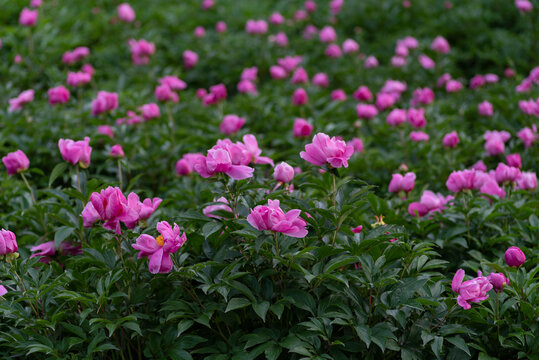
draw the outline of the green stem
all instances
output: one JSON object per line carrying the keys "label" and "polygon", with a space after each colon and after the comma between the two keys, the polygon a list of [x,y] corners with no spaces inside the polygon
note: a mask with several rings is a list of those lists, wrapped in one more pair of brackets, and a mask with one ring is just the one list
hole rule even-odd
{"label": "green stem", "polygon": [[167,107],[166,105],[167,110],[169,125],[170,130],[171,134],[171,141],[172,149],[175,145],[175,141],[174,122],[172,112],[171,104],[169,103],[167,103]]}
{"label": "green stem", "polygon": [[37,203],[32,191],[32,190],[23,172],[20,173],[20,174],[24,182],[30,193],[32,201],[34,205],[37,205]]}
{"label": "green stem", "polygon": [[80,181],[80,175],[79,168],[78,164],[74,166],[76,166],[76,169],[77,185],[77,186],[80,193],[82,193]]}
{"label": "green stem", "polygon": [[118,173],[120,189],[123,189],[123,185],[122,172],[121,160],[119,158],[118,160]]}
{"label": "green stem", "polygon": [[275,231],[273,234],[277,257],[280,257],[280,252],[278,243],[277,234]]}

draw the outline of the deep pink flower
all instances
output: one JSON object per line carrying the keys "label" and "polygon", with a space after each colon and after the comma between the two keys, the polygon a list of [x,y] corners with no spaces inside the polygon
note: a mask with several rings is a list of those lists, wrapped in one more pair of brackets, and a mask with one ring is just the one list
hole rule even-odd
{"label": "deep pink flower", "polygon": [[517,189],[524,190],[533,190],[537,188],[537,177],[535,172],[522,172],[521,175],[517,181]]}
{"label": "deep pink flower", "polygon": [[521,129],[517,134],[517,135],[521,140],[524,144],[525,148],[528,148],[532,146],[532,145],[539,137],[537,134],[537,131],[534,125],[531,129],[528,127]]}
{"label": "deep pink flower", "polygon": [[378,114],[378,110],[377,109],[374,105],[368,104],[358,104],[356,107],[357,115],[360,119],[364,119],[368,120],[373,118],[374,117]]}
{"label": "deep pink flower", "polygon": [[311,13],[315,12],[317,7],[316,2],[312,0],[306,0],[304,4],[304,9],[310,13]]}
{"label": "deep pink flower", "polygon": [[314,127],[310,124],[304,119],[300,118],[296,118],[293,127],[293,136],[298,138],[305,137],[309,137],[311,134]]}
{"label": "deep pink flower", "polygon": [[335,137],[331,138],[327,135],[323,133],[319,133],[314,136],[312,143],[305,146],[305,151],[300,152],[300,157],[314,165],[321,166],[327,163],[334,168],[348,167],[348,160],[354,152],[353,146],[347,145],[344,141],[336,139]]}
{"label": "deep pink flower", "polygon": [[477,74],[479,75],[475,75],[470,81],[470,87],[471,89],[475,89],[484,86],[486,83],[485,78],[481,75]]}
{"label": "deep pink flower", "polygon": [[9,99],[10,109],[9,107],[9,112],[13,112],[13,111],[21,109],[24,105],[33,101],[34,99],[34,90],[30,89],[31,90],[26,90],[22,92],[15,98]]}
{"label": "deep pink flower", "polygon": [[415,173],[411,172],[407,172],[404,176],[400,174],[393,174],[388,189],[388,191],[393,193],[408,192],[412,191],[415,185],[415,181],[416,177]]}
{"label": "deep pink flower", "polygon": [[283,68],[286,72],[292,72],[300,64],[302,60],[302,56],[286,56],[286,57],[278,59],[277,61],[279,66]]}
{"label": "deep pink flower", "polygon": [[89,83],[91,80],[92,76],[90,73],[84,72],[68,72],[67,83],[67,85],[74,87],[76,87]]}
{"label": "deep pink flower", "polygon": [[33,246],[30,250],[31,252],[35,252],[29,257],[33,258],[36,257],[40,257],[39,261],[43,263],[48,264],[51,262],[51,257],[55,255],[56,251],[55,242],[53,241],[49,241],[36,246]]}
{"label": "deep pink flower", "polygon": [[411,126],[417,128],[421,128],[425,127],[427,123],[425,117],[425,112],[424,108],[410,108],[408,111],[408,121]]}
{"label": "deep pink flower", "polygon": [[507,166],[507,165],[503,163],[499,163],[495,171],[495,178],[497,182],[501,184],[504,183],[512,183],[517,181],[521,174],[520,169],[516,167]]}
{"label": "deep pink flower", "polygon": [[452,131],[444,136],[442,142],[443,146],[448,148],[452,148],[457,146],[460,141],[458,134],[456,131]]}
{"label": "deep pink flower", "polygon": [[162,85],[164,84],[168,86],[171,90],[176,91],[181,91],[187,88],[187,84],[182,80],[176,76],[172,76],[168,75],[170,76],[165,76],[159,79],[159,83]]}
{"label": "deep pink flower", "polygon": [[435,63],[431,58],[424,54],[420,54],[418,57],[418,60],[421,66],[425,69],[431,69],[435,68]]}
{"label": "deep pink flower", "polygon": [[29,167],[30,162],[28,158],[22,150],[18,150],[8,154],[2,158],[2,162],[6,168],[8,175],[14,175],[26,171]]}
{"label": "deep pink flower", "polygon": [[160,110],[159,106],[155,103],[149,103],[141,106],[140,109],[142,115],[145,120],[150,120],[156,118],[160,116]]}
{"label": "deep pink flower", "polygon": [[326,56],[330,58],[338,58],[342,56],[341,48],[336,44],[330,44],[326,47],[325,54]]}
{"label": "deep pink flower", "polygon": [[521,168],[522,164],[522,162],[520,154],[516,153],[515,154],[511,154],[506,156],[506,161],[508,165],[512,167]]}
{"label": "deep pink flower", "polygon": [[348,54],[353,53],[359,51],[359,44],[354,40],[352,39],[348,39],[343,42],[342,47],[343,53]]}
{"label": "deep pink flower", "polygon": [[69,65],[79,61],[89,56],[90,54],[90,50],[88,47],[80,46],[82,47],[78,47],[71,51],[67,51],[63,54],[62,58],[62,62]]}
{"label": "deep pink flower", "polygon": [[494,179],[490,178],[480,187],[480,192],[487,195],[496,196],[500,198],[504,198],[506,194],[503,188],[502,189]]}
{"label": "deep pink flower", "polygon": [[1,256],[18,251],[18,246],[15,234],[9,230],[1,229],[0,232],[0,256]]}
{"label": "deep pink flower", "polygon": [[531,2],[528,0],[515,0],[515,5],[520,12],[525,13],[530,12],[533,10],[533,6]]}
{"label": "deep pink flower", "polygon": [[352,232],[355,234],[361,233],[363,227],[361,226],[363,225],[360,225],[352,229]]}
{"label": "deep pink flower", "polygon": [[406,122],[407,116],[407,110],[403,109],[394,109],[387,115],[386,119],[386,123],[392,126],[397,126],[405,122]]}
{"label": "deep pink flower", "polygon": [[523,265],[526,260],[526,256],[520,248],[513,246],[511,246],[506,250],[505,255],[505,260],[507,265],[511,267],[517,267],[517,268]]}
{"label": "deep pink flower", "polygon": [[217,33],[223,33],[227,31],[227,25],[224,21],[220,21],[216,23],[216,27],[215,28]]}
{"label": "deep pink flower", "polygon": [[294,92],[292,96],[292,104],[296,106],[300,106],[305,105],[308,101],[308,96],[306,91],[302,88],[297,88]]}
{"label": "deep pink flower", "polygon": [[20,13],[19,22],[20,25],[29,27],[34,26],[37,22],[38,14],[38,10],[31,10],[25,7]]}
{"label": "deep pink flower", "polygon": [[334,101],[345,101],[346,99],[346,93],[341,89],[335,89],[337,90],[333,90],[331,94],[331,99]]}
{"label": "deep pink flower", "polygon": [[254,34],[254,35],[267,33],[268,29],[268,25],[266,21],[264,20],[256,20],[248,19],[245,26],[245,31],[249,34]]}
{"label": "deep pink flower", "polygon": [[417,104],[422,104],[426,105],[431,103],[434,101],[434,97],[435,97],[434,93],[430,88],[426,87],[424,88],[419,88],[415,90],[414,89],[413,98],[410,105],[415,106],[419,105]]}
{"label": "deep pink flower", "polygon": [[319,38],[321,42],[326,43],[331,43],[336,41],[337,40],[337,36],[336,32],[334,28],[330,26],[325,26],[320,30],[319,34]]}
{"label": "deep pink flower", "polygon": [[479,115],[487,117],[489,117],[493,115],[493,107],[491,103],[485,100],[478,105],[478,111]]}
{"label": "deep pink flower", "polygon": [[488,281],[492,284],[493,287],[496,292],[500,292],[503,291],[504,286],[509,285],[510,281],[508,277],[507,279],[503,273],[499,273],[491,272],[487,277]]}
{"label": "deep pink flower", "polygon": [[273,79],[283,79],[287,77],[288,75],[287,71],[282,67],[277,65],[275,65],[270,67],[270,74]]}
{"label": "deep pink flower", "polygon": [[176,164],[176,174],[179,176],[184,176],[189,174],[193,171],[194,161],[201,156],[204,156],[201,154],[198,153],[194,154],[185,154]]}
{"label": "deep pink flower", "polygon": [[223,134],[230,135],[237,132],[242,128],[245,123],[245,118],[239,117],[236,115],[231,114],[233,115],[225,115],[220,125],[220,130]]}
{"label": "deep pink flower", "polygon": [[450,45],[449,44],[445,38],[441,36],[437,36],[433,41],[430,48],[437,52],[439,52],[445,54],[449,53],[450,49]]}
{"label": "deep pink flower", "polygon": [[174,223],[174,229],[167,221],[162,221],[157,224],[157,229],[160,235],[156,238],[146,234],[141,235],[136,239],[136,244],[132,244],[133,248],[140,251],[137,258],[148,257],[149,259],[148,269],[152,274],[161,273],[168,273],[172,270],[173,264],[170,254],[175,253],[180,247],[184,245],[187,239],[184,232],[180,237],[180,230],[178,225]]}
{"label": "deep pink flower", "polygon": [[52,88],[48,90],[49,104],[51,105],[62,104],[66,103],[69,99],[70,97],[70,93],[68,89],[63,86],[57,86],[59,87]]}
{"label": "deep pink flower", "polygon": [[205,31],[204,27],[200,26],[197,26],[194,31],[194,36],[197,38],[201,38],[205,36]]}
{"label": "deep pink flower", "polygon": [[59,149],[63,159],[75,165],[79,165],[83,168],[89,168],[92,149],[90,145],[89,147],[90,138],[85,136],[84,140],[78,141],[74,141],[70,139],[60,139],[58,143]]}
{"label": "deep pink flower", "polygon": [[368,101],[372,100],[373,96],[371,91],[370,90],[367,86],[361,86],[354,92],[353,96],[356,100],[363,101]]}
{"label": "deep pink flower", "polygon": [[253,176],[254,169],[244,165],[233,165],[230,153],[226,150],[221,148],[217,149],[210,149],[206,156],[201,155],[194,159],[193,160],[193,167],[195,171],[205,178],[208,178],[212,176],[216,173],[224,173],[236,180],[242,180]]}
{"label": "deep pink flower", "polygon": [[502,154],[505,150],[505,144],[509,139],[511,135],[505,131],[487,131],[483,136],[486,141],[485,146],[486,151],[490,155],[497,155]]}
{"label": "deep pink flower", "polygon": [[471,280],[463,281],[465,274],[464,270],[459,269],[454,276],[452,283],[452,289],[455,293],[459,294],[457,298],[457,303],[465,310],[472,308],[469,302],[473,302],[478,303],[490,297],[487,294],[493,287],[487,278],[483,277],[481,272],[478,270],[478,277]]}
{"label": "deep pink flower", "polygon": [[99,91],[97,95],[96,99],[93,100],[91,105],[92,109],[92,115],[97,115],[114,110],[118,107],[118,94],[116,93],[104,91]]}
{"label": "deep pink flower", "polygon": [[190,69],[194,67],[198,62],[199,58],[198,54],[190,50],[185,50],[182,55],[183,59],[184,66],[186,69]]}
{"label": "deep pink flower", "polygon": [[451,93],[460,91],[463,87],[462,83],[457,80],[453,80],[451,79],[450,81],[449,79],[445,85],[446,91]]}
{"label": "deep pink flower", "polygon": [[412,131],[409,136],[412,141],[417,142],[421,141],[425,141],[425,142],[429,140],[429,136],[427,133],[420,131]]}
{"label": "deep pink flower", "polygon": [[393,106],[396,100],[396,99],[393,95],[386,93],[378,93],[376,97],[376,105],[379,111],[382,111]]}
{"label": "deep pink flower", "polygon": [[154,55],[155,51],[155,44],[147,41],[143,39],[137,40],[131,38],[128,42],[131,52],[132,61],[134,65],[145,65],[149,63],[150,56]]}
{"label": "deep pink flower", "polygon": [[275,166],[273,175],[276,181],[284,183],[288,183],[289,182],[293,179],[294,175],[294,168],[285,162],[282,162]]}
{"label": "deep pink flower", "polygon": [[474,183],[475,171],[471,170],[463,170],[461,171],[453,171],[450,175],[446,183],[447,188],[451,191],[456,193],[465,190],[470,190],[474,188]]}
{"label": "deep pink flower", "polygon": [[126,155],[125,154],[121,146],[122,145],[117,144],[115,145],[113,145],[110,152],[110,156],[116,158],[122,158]]}
{"label": "deep pink flower", "polygon": [[379,63],[376,57],[371,55],[372,56],[368,56],[365,60],[364,65],[365,68],[373,68],[378,67]]}
{"label": "deep pink flower", "polygon": [[119,19],[124,22],[132,22],[134,21],[136,16],[135,12],[131,6],[127,3],[123,3],[117,6],[117,14]]}
{"label": "deep pink flower", "polygon": [[301,210],[297,209],[290,210],[286,214],[280,207],[279,200],[272,200],[270,199],[267,206],[260,205],[251,210],[249,215],[246,217],[249,224],[258,230],[268,230],[282,233],[291,237],[302,238],[308,234],[306,227],[307,223],[300,217]]}

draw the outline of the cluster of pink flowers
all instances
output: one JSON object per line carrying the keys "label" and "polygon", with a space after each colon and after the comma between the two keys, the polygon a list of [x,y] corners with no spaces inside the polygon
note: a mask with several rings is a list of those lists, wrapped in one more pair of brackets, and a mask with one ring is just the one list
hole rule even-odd
{"label": "cluster of pink flowers", "polygon": [[245,68],[242,72],[240,81],[237,86],[238,91],[241,93],[247,93],[255,95],[257,94],[257,88],[255,82],[257,81],[258,71],[258,67],[252,67],[250,68]]}
{"label": "cluster of pink flowers", "polygon": [[98,221],[104,221],[104,228],[115,231],[117,235],[121,233],[121,227],[120,222],[122,222],[130,229],[135,228],[137,224],[150,218],[150,217],[162,202],[161,198],[145,199],[142,203],[136,193],[130,193],[126,199],[119,187],[109,187],[98,192],[94,192],[90,197],[90,202],[88,202],[82,212],[83,223],[85,227],[91,227]]}
{"label": "cluster of pink flowers", "polygon": [[225,84],[216,84],[218,85],[211,86],[208,93],[205,89],[200,89],[197,92],[197,96],[202,99],[203,106],[215,105],[219,103],[227,98],[227,90]]}
{"label": "cluster of pink flowers", "polygon": [[245,30],[248,34],[263,34],[267,33],[268,29],[268,25],[266,21],[264,20],[253,20],[251,19],[246,21]]}
{"label": "cluster of pink flowers", "polygon": [[414,172],[409,172],[404,175],[398,174],[393,174],[391,180],[389,184],[388,191],[393,193],[397,193],[404,198],[406,193],[410,192],[414,189],[416,176]]}
{"label": "cluster of pink flowers", "polygon": [[61,255],[72,256],[79,255],[83,254],[81,245],[77,245],[72,243],[68,241],[62,241],[57,249],[54,241],[49,241],[36,246],[34,246],[30,249],[33,253],[30,258],[39,257],[39,261],[46,264],[50,263],[57,252]]}
{"label": "cluster of pink flowers", "polygon": [[247,217],[249,224],[258,230],[267,230],[282,233],[291,237],[302,238],[308,234],[306,227],[307,223],[300,216],[302,210],[294,209],[285,213],[281,208],[279,200],[273,200],[269,199],[267,207],[266,205],[259,205],[252,209]]}
{"label": "cluster of pink flowers", "polygon": [[118,94],[113,92],[99,91],[96,98],[92,102],[91,107],[91,111],[92,115],[99,115],[103,113],[112,111],[118,107]]}
{"label": "cluster of pink flowers", "polygon": [[82,47],[78,47],[71,51],[67,51],[63,54],[62,58],[62,62],[69,65],[77,62],[89,56],[90,54],[90,50],[88,47],[80,46]]}

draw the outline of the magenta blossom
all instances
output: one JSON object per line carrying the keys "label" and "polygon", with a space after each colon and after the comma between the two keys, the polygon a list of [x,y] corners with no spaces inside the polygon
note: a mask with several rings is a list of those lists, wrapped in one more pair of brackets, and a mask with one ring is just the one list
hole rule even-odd
{"label": "magenta blossom", "polygon": [[505,131],[487,131],[484,135],[484,139],[486,140],[485,145],[486,152],[490,155],[497,155],[502,154],[505,150],[505,144],[509,139],[511,135]]}
{"label": "magenta blossom", "polygon": [[300,118],[296,118],[293,127],[293,136],[299,138],[305,137],[309,137],[311,134],[313,130],[313,126],[304,119]]}
{"label": "magenta blossom", "polygon": [[408,121],[411,126],[415,128],[421,128],[425,127],[427,123],[425,117],[425,112],[424,108],[420,108],[416,109],[411,107],[408,111]]}
{"label": "magenta blossom", "polygon": [[193,167],[195,171],[205,178],[208,178],[217,173],[224,173],[232,178],[236,180],[240,180],[252,177],[254,170],[253,168],[243,165],[233,165],[230,152],[221,148],[216,149],[210,149],[206,156],[201,155],[193,161]]}
{"label": "magenta blossom", "polygon": [[131,6],[127,3],[123,3],[117,6],[117,14],[119,19],[124,22],[132,22],[134,21],[136,16],[135,12]]}
{"label": "magenta blossom", "polygon": [[442,142],[443,146],[449,148],[453,148],[457,146],[460,141],[458,134],[456,131],[452,131],[444,136]]}
{"label": "magenta blossom", "polygon": [[404,175],[398,174],[393,174],[392,179],[388,187],[388,191],[394,193],[399,193],[403,192],[404,193],[412,191],[415,185],[416,176],[413,172],[409,172]]}
{"label": "magenta blossom", "polygon": [[523,265],[526,260],[526,257],[524,253],[520,248],[514,246],[510,246],[506,251],[504,256],[506,262],[508,266],[517,268]]}
{"label": "magenta blossom", "polygon": [[155,44],[147,41],[143,39],[137,40],[133,39],[128,40],[128,44],[130,48],[131,53],[132,61],[134,65],[145,65],[149,63],[150,58],[155,52]]}
{"label": "magenta blossom", "polygon": [[334,137],[331,138],[327,135],[323,133],[319,133],[314,136],[312,143],[305,146],[305,151],[300,152],[300,157],[314,165],[321,166],[327,163],[333,168],[348,167],[348,160],[354,152],[353,146],[345,144],[347,143]]}
{"label": "magenta blossom", "polygon": [[475,171],[471,170],[463,170],[461,171],[453,171],[450,175],[446,183],[447,188],[451,191],[456,193],[465,190],[470,190],[474,188],[474,183]]}
{"label": "magenta blossom", "polygon": [[211,205],[207,206],[203,209],[203,214],[208,217],[212,218],[221,219],[222,217],[218,215],[213,214],[214,211],[225,211],[229,212],[233,214],[233,211],[228,204],[229,204],[228,200],[224,197],[221,197],[217,199],[214,199],[214,202],[218,202],[222,204],[215,205]]}
{"label": "magenta blossom", "polygon": [[430,48],[437,52],[445,54],[449,53],[450,50],[450,46],[448,42],[445,38],[441,36],[437,36],[433,41]]}
{"label": "magenta blossom", "polygon": [[104,91],[99,91],[96,98],[92,102],[91,106],[92,110],[92,115],[97,115],[114,110],[118,107],[118,94],[116,93]]}
{"label": "magenta blossom", "polygon": [[122,145],[116,144],[114,145],[113,145],[110,152],[110,156],[114,158],[122,158],[126,155],[125,154],[121,146]]}
{"label": "magenta blossom", "polygon": [[52,88],[48,90],[49,104],[51,105],[62,104],[66,103],[69,99],[70,97],[70,93],[68,89],[66,87],[62,86],[57,86],[59,87]]}
{"label": "magenta blossom", "polygon": [[354,93],[353,95],[354,99],[358,100],[359,101],[368,101],[372,100],[373,96],[372,92],[370,90],[367,86],[360,86]]}
{"label": "magenta blossom", "polygon": [[300,106],[305,105],[308,101],[308,96],[306,91],[302,88],[297,88],[294,92],[292,96],[292,104],[295,106]]}
{"label": "magenta blossom", "polygon": [[429,136],[427,133],[420,131],[412,131],[409,136],[412,141],[417,142],[421,141],[425,141],[425,142],[429,140]]}
{"label": "magenta blossom", "polygon": [[190,69],[194,67],[198,62],[199,58],[198,54],[193,51],[189,50],[185,50],[182,55],[184,66],[186,69]]}
{"label": "magenta blossom", "polygon": [[279,200],[272,200],[270,199],[267,206],[260,205],[251,210],[247,218],[250,225],[259,230],[268,230],[276,232],[279,232],[292,237],[301,238],[305,237],[308,233],[306,227],[307,223],[299,216],[302,210],[296,209],[291,210],[286,213],[280,208]]}
{"label": "magenta blossom", "polygon": [[520,169],[516,167],[507,166],[503,163],[499,163],[495,171],[495,178],[497,182],[501,184],[504,183],[512,183],[516,182],[519,178],[521,174]]}
{"label": "magenta blossom", "polygon": [[171,90],[177,91],[181,91],[187,88],[187,84],[182,80],[176,76],[163,76],[165,77],[159,79],[159,83],[162,85],[164,84],[168,86]]}
{"label": "magenta blossom", "polygon": [[0,229],[0,256],[6,255],[6,254],[15,252],[18,250],[18,246],[15,234],[12,232],[4,229]]}
{"label": "magenta blossom", "polygon": [[149,120],[160,117],[160,110],[159,106],[155,103],[149,103],[141,106],[140,109],[142,115],[145,120]]}
{"label": "magenta blossom", "polygon": [[[54,241],[49,241],[33,247],[29,250],[36,253],[34,253],[29,257],[33,258],[36,257],[40,257],[39,261],[43,263],[48,264],[51,262],[52,258],[56,253],[56,247]],[[81,245],[76,245],[70,242],[66,241],[62,241],[58,249],[58,253],[62,255],[79,255],[83,254],[82,250]]]}
{"label": "magenta blossom", "polygon": [[199,153],[196,153],[190,154],[189,153],[184,155],[183,156],[176,164],[176,174],[179,176],[184,176],[190,174],[194,169],[194,164],[196,159],[203,155]]}
{"label": "magenta blossom", "polygon": [[242,128],[245,123],[245,118],[240,117],[236,115],[232,114],[233,115],[225,115],[221,124],[220,125],[220,130],[223,134],[228,135],[230,135],[237,132]]}
{"label": "magenta blossom", "polygon": [[455,198],[450,195],[446,197],[439,193],[434,193],[428,190],[425,190],[421,197],[420,202],[411,202],[408,208],[408,211],[411,216],[416,216],[416,211],[419,216],[422,217],[428,214],[436,212],[440,212],[445,209],[447,204]]}
{"label": "magenta blossom", "polygon": [[29,89],[31,90],[26,90],[22,92],[15,98],[9,99],[10,109],[9,107],[9,112],[13,112],[13,111],[21,109],[24,105],[33,101],[34,99],[34,90]]}
{"label": "magenta blossom", "polygon": [[58,143],[59,149],[63,159],[75,165],[79,164],[83,168],[89,167],[92,149],[90,145],[89,147],[90,138],[85,136],[85,139],[80,141],[74,141],[70,139],[60,139]]}
{"label": "magenta blossom", "polygon": [[465,310],[472,308],[469,302],[473,302],[478,303],[490,297],[486,294],[493,288],[493,286],[486,277],[483,277],[481,271],[478,271],[478,277],[471,280],[463,281],[465,274],[464,270],[459,269],[454,276],[452,283],[452,290],[458,294],[457,303]]}
{"label": "magenta blossom", "polygon": [[71,51],[67,51],[63,54],[62,58],[62,62],[69,65],[77,62],[89,56],[90,54],[90,50],[88,47],[80,46],[82,47],[78,47]]}
{"label": "magenta blossom", "polygon": [[500,292],[503,291],[504,286],[509,285],[510,281],[508,277],[506,277],[503,273],[499,273],[491,272],[487,277],[488,281],[492,284],[493,287],[496,292]]}
{"label": "magenta blossom", "polygon": [[20,25],[30,27],[34,26],[37,22],[38,14],[38,10],[31,10],[25,7],[20,13],[19,22]]}
{"label": "magenta blossom", "polygon": [[520,177],[517,181],[517,189],[524,190],[533,190],[537,188],[537,177],[535,172],[522,172]]}
{"label": "magenta blossom", "polygon": [[180,247],[184,245],[187,239],[185,233],[180,236],[180,230],[178,225],[174,223],[174,229],[167,221],[162,221],[157,224],[157,229],[160,235],[156,238],[146,234],[141,235],[136,239],[136,244],[132,244],[133,248],[140,251],[137,258],[148,257],[149,259],[148,269],[152,274],[161,273],[168,273],[172,270],[173,264],[170,254],[175,253]]}
{"label": "magenta blossom", "polygon": [[487,117],[491,117],[493,114],[493,107],[491,103],[485,100],[478,105],[478,111],[479,115]]}
{"label": "magenta blossom", "polygon": [[524,144],[525,148],[527,148],[531,147],[534,142],[538,139],[539,139],[535,125],[531,127],[531,129],[527,127],[520,130],[517,134],[517,135],[521,140]]}
{"label": "magenta blossom", "polygon": [[74,87],[77,87],[88,83],[91,81],[92,75],[89,73],[81,71],[82,72],[68,72],[67,82],[66,80],[67,85]]}
{"label": "magenta blossom", "polygon": [[289,183],[287,182],[293,181],[292,180],[294,176],[294,168],[285,162],[282,162],[275,166],[273,175],[276,181],[284,183]]}
{"label": "magenta blossom", "polygon": [[358,104],[356,107],[357,114],[358,118],[367,120],[371,119],[377,115],[378,113],[376,106],[369,104]]}
{"label": "magenta blossom", "polygon": [[22,150],[18,150],[8,154],[2,158],[2,162],[6,168],[8,175],[14,175],[26,171],[29,167],[30,162],[28,158]]}

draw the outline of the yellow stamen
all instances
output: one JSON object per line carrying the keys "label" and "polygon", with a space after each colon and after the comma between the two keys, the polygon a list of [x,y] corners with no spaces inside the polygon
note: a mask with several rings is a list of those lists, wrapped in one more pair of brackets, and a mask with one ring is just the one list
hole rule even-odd
{"label": "yellow stamen", "polygon": [[160,235],[155,239],[158,245],[162,247],[164,244],[164,239],[162,235]]}

